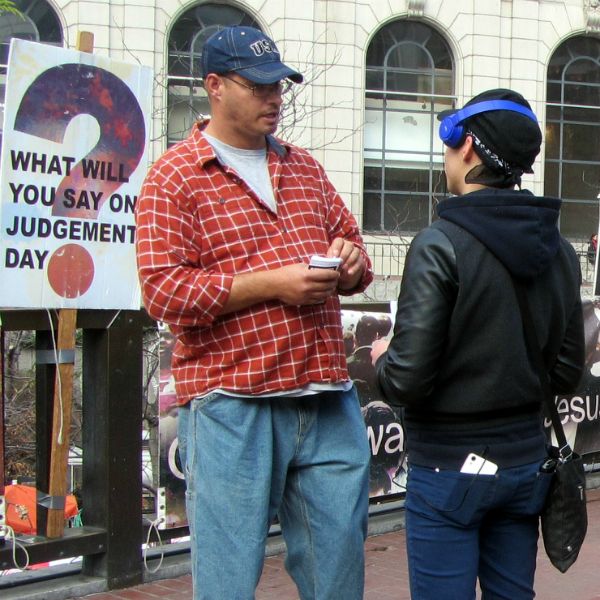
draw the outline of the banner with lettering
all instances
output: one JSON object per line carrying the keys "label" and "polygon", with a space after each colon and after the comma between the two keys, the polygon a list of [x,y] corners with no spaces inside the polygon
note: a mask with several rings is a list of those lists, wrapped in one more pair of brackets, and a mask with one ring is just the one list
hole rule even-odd
{"label": "banner with lettering", "polygon": [[[349,372],[357,388],[363,416],[365,420],[365,431],[371,450],[369,493],[371,499],[405,492],[406,480],[406,454],[404,450],[404,434],[397,414],[384,402],[374,380],[374,369],[371,364],[370,349],[374,339],[390,336],[392,331],[392,318],[390,313],[367,311],[342,310],[342,323],[344,331],[344,340]],[[170,366],[174,338],[167,327],[160,326],[160,361],[158,389],[159,393],[159,434],[160,446],[159,485],[164,491],[164,521],[161,527],[168,528],[186,524],[184,476],[178,453],[177,426],[177,408],[174,382]]]}
{"label": "banner with lettering", "polygon": [[22,308],[139,309],[140,293],[136,270],[134,242],[135,236],[134,211],[138,193],[147,169],[148,123],[151,103],[152,73],[149,68],[112,60],[106,57],[13,38],[10,48],[0,170],[0,278],[0,306]]}
{"label": "banner with lettering", "polygon": [[342,323],[344,335],[345,350],[349,375],[357,389],[371,454],[369,485],[369,496],[373,498],[404,492],[406,483],[406,454],[404,450],[404,433],[399,415],[385,402],[376,382],[375,370],[371,362],[371,346],[375,339],[391,338],[393,313],[368,311],[342,310]]}
{"label": "banner with lettering", "polygon": [[[583,456],[585,461],[595,469],[594,465],[599,463],[600,453],[600,299],[596,298],[592,301],[588,300],[583,302],[583,308],[586,348],[586,366],[584,374],[579,386],[579,392],[573,395],[559,396],[554,399],[567,439],[576,452]],[[544,421],[544,426],[550,438],[551,435],[551,423],[548,416]]]}
{"label": "banner with lettering", "polygon": [[[390,338],[395,311],[393,306],[389,312],[342,310],[342,320],[349,373],[357,388],[371,452],[369,495],[374,500],[406,492],[407,456],[404,446],[405,440],[400,418],[383,400],[375,382],[375,371],[370,359],[371,345],[376,338]],[[556,397],[556,403],[568,438],[592,470],[600,460],[600,302],[585,301],[583,305],[585,322],[586,348],[586,371],[578,394]],[[174,383],[170,369],[171,349],[175,338],[165,327],[161,332],[159,399],[160,397],[160,485],[165,491],[165,528],[186,524],[184,477],[178,455],[177,426],[177,409]],[[546,418],[544,425],[549,438],[551,434],[550,421]]]}

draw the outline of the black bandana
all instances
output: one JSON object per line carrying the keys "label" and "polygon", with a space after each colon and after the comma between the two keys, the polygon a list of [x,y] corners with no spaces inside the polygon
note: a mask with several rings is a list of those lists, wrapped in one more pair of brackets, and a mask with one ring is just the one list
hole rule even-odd
{"label": "black bandana", "polygon": [[474,150],[484,163],[475,167],[465,176],[465,183],[475,183],[488,186],[502,188],[513,188],[516,184],[520,189],[523,169],[509,163],[500,157],[485,145],[476,134],[469,130],[467,135],[472,137]]}

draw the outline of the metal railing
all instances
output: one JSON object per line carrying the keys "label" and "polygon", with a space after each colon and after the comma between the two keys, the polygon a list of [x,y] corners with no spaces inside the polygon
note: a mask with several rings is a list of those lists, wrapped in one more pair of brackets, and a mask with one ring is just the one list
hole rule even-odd
{"label": "metal railing", "polygon": [[375,274],[381,277],[401,277],[404,268],[404,264],[410,241],[406,241],[402,239],[398,239],[398,241],[375,242],[369,241],[365,242],[367,253],[371,259]]}
{"label": "metal railing", "polygon": [[[143,329],[154,324],[143,311],[82,311],[78,312],[78,328],[83,330],[82,373],[83,417],[83,475],[82,498],[85,509],[85,527],[65,530],[64,538],[45,539],[45,508],[38,507],[38,531],[43,532],[26,547],[31,564],[73,557],[83,557],[78,576],[100,582],[94,591],[134,586],[144,579],[142,548],[148,526],[144,524],[141,501],[143,494],[141,468],[142,445],[140,433],[142,429]],[[36,367],[36,488],[47,492],[49,469],[50,414],[55,365],[39,363]],[[36,350],[45,351],[53,348],[52,334],[47,311],[0,310],[3,331],[35,330],[36,334]],[[378,276],[400,279],[410,241],[380,241],[367,241],[367,247]],[[0,597],[34,597],[27,588],[32,585],[31,573],[31,577],[0,578]],[[595,270],[587,257],[587,244],[574,242],[581,264],[584,282],[591,287]],[[14,567],[12,547],[8,543],[0,547],[0,571]],[[164,540],[186,535],[187,527],[160,532]],[[60,577],[56,571],[47,570],[46,578]],[[22,562],[22,550],[17,550],[16,558]]]}
{"label": "metal railing", "polygon": [[[374,267],[374,271],[377,276],[384,277],[396,277],[401,278],[407,253],[412,239],[405,237],[399,237],[395,240],[391,238],[383,242],[366,241],[365,245]],[[569,240],[575,249],[580,261],[583,283],[591,285],[593,283],[595,268],[594,264],[588,259],[587,252],[587,240],[574,239],[576,240]]]}

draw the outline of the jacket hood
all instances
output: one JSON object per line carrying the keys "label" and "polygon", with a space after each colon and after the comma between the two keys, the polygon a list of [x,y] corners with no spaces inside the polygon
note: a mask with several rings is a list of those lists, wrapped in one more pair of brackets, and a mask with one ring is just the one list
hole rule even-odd
{"label": "jacket hood", "polygon": [[560,242],[560,235],[557,226],[561,203],[561,199],[535,196],[527,190],[486,189],[444,200],[439,203],[437,210],[439,216],[467,230],[490,250],[513,276],[523,279],[533,278],[541,273],[548,267],[558,250]]}

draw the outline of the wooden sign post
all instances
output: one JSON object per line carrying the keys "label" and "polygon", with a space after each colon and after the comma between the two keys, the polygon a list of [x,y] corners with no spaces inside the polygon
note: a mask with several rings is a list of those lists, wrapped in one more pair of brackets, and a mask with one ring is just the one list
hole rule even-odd
{"label": "wooden sign post", "polygon": [[[73,383],[75,350],[75,338],[77,314],[77,309],[60,309],[59,314],[56,341],[56,355],[57,359],[53,399],[53,411],[48,490],[48,497],[41,500],[48,510],[46,536],[50,538],[62,537],[64,529],[64,510],[67,492],[67,476],[72,410]],[[93,52],[94,38],[92,32],[78,32],[77,49],[86,52]]]}
{"label": "wooden sign post", "polygon": [[52,429],[48,491],[48,498],[43,500],[48,510],[46,535],[50,538],[62,537],[65,519],[64,513],[67,491],[67,474],[72,406],[73,379],[75,351],[75,336],[77,313],[77,309],[60,309],[59,314],[55,356],[57,360],[54,387]]}

